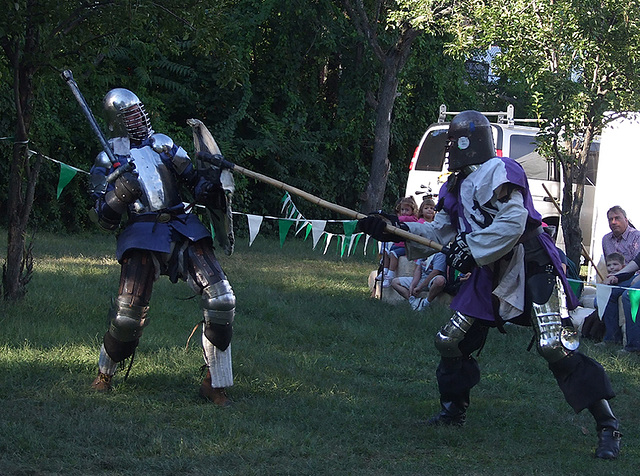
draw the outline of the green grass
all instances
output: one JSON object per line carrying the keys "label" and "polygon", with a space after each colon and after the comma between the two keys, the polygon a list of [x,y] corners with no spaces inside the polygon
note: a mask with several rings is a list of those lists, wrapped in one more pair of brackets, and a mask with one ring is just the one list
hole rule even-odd
{"label": "green grass", "polygon": [[[575,415],[564,401],[543,359],[526,349],[532,333],[526,328],[509,328],[506,336],[493,331],[479,358],[484,378],[474,390],[465,428],[425,428],[423,421],[439,408],[435,372],[438,359],[432,337],[452,312],[438,305],[418,315],[403,303],[395,306],[368,298],[367,275],[375,267],[373,255],[340,258],[312,250],[309,241],[290,238],[281,249],[278,241],[259,237],[251,248],[241,238],[233,257],[219,256],[238,298],[233,349],[236,384],[229,392],[236,405],[223,410],[197,399],[202,359],[198,331],[185,351],[187,338],[200,317],[197,301],[185,283],[173,285],[164,277],[156,283],[147,327],[127,382],[118,374],[114,391],[107,395],[92,393],[88,387],[96,372],[97,354],[106,325],[107,306],[117,287],[119,267],[112,257],[115,243],[109,235],[67,236],[39,235],[35,247],[35,274],[23,302],[0,304],[0,475],[272,475],[371,475],[637,475],[640,464],[640,441],[636,429],[638,424],[640,361],[583,343],[581,350],[603,362],[619,395],[611,403],[622,422],[623,453],[616,462],[593,459],[596,436],[592,418],[586,413]],[[0,250],[7,246],[2,233]]]}

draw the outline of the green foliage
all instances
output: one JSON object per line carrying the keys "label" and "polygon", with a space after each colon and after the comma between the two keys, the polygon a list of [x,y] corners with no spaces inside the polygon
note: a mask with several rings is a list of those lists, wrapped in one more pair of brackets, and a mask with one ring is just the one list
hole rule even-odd
{"label": "green foliage", "polygon": [[[72,95],[58,74],[62,69],[70,69],[104,132],[101,99],[113,86],[133,89],[143,100],[156,131],[166,133],[191,153],[191,135],[185,120],[195,116],[210,128],[225,155],[240,165],[291,184],[339,204],[356,209],[368,179],[373,143],[374,111],[367,102],[367,95],[377,90],[379,78],[376,63],[347,20],[338,1],[237,0],[211,3],[192,0],[177,2],[108,2],[85,10],[77,6],[83,17],[77,28],[54,36],[58,46],[47,53],[46,64],[52,66],[38,71],[31,149],[52,158],[88,171],[100,147]],[[443,54],[448,37],[425,35],[416,40],[414,53],[403,71],[393,119],[390,154],[391,168],[385,205],[389,208],[404,191],[408,161],[428,123],[435,119],[438,104],[466,107],[479,103],[460,61]],[[34,217],[39,229],[76,231],[87,226],[85,209],[90,206],[83,175],[78,175],[65,189],[59,201],[55,200],[58,164],[46,161],[36,193]],[[237,176],[236,209],[261,215],[278,213],[281,191]],[[12,75],[3,55],[0,59],[0,101],[13,111]],[[76,7],[67,1],[61,11],[43,2],[52,25],[64,23]],[[0,135],[12,136],[15,125],[12,114],[0,118]],[[302,212],[314,218],[334,218],[329,212],[301,203]],[[0,144],[0,172],[8,171],[9,142]],[[6,18],[18,35],[23,16]],[[0,206],[6,202],[7,184],[0,179]],[[394,32],[380,31],[383,44],[390,41]],[[19,15],[26,15],[25,6],[19,2]]]}
{"label": "green foliage", "polygon": [[[637,1],[623,2],[615,0],[563,0],[536,2],[521,0],[508,0],[500,3],[470,2],[468,9],[470,35],[463,38],[473,42],[474,47],[498,46],[501,50],[494,62],[494,67],[505,80],[500,85],[507,96],[515,91],[525,95],[524,101],[533,116],[542,118],[541,152],[562,164],[566,191],[563,200],[563,227],[568,256],[576,262],[580,256],[581,232],[578,224],[579,220],[587,158],[591,143],[600,133],[609,118],[605,115],[606,111],[637,110],[640,105],[640,52],[637,47],[640,37],[640,5]],[[574,182],[577,186],[576,194],[571,192]]]}

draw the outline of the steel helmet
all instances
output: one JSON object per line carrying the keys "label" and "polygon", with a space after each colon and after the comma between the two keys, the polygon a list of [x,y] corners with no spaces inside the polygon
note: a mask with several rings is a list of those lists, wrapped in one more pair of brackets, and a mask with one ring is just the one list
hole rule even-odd
{"label": "steel helmet", "polygon": [[104,99],[103,104],[110,130],[114,136],[126,136],[135,141],[141,141],[147,138],[153,134],[149,117],[145,110],[144,106],[136,95],[128,89],[120,88],[115,88],[108,92]]}

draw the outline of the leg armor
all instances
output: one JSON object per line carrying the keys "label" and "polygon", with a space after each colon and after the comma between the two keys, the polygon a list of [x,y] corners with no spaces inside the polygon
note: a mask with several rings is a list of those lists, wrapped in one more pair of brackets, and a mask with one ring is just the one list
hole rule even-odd
{"label": "leg armor", "polygon": [[109,316],[109,329],[104,338],[104,348],[109,357],[115,362],[120,362],[133,354],[143,330],[147,323],[147,317],[148,305],[151,295],[154,277],[154,267],[152,258],[149,252],[134,250],[125,256],[122,262],[119,293],[118,297],[113,301]]}
{"label": "leg armor", "polygon": [[449,322],[442,327],[435,337],[435,346],[442,357],[449,358],[461,357],[463,355],[459,347],[459,345],[463,340],[475,320],[474,318],[461,314],[460,312],[456,312]]}
{"label": "leg armor", "polygon": [[[550,302],[542,303],[537,302],[536,298],[544,297],[545,293],[536,295],[532,291],[534,312],[533,325],[536,335],[538,352],[547,361],[566,400],[576,413],[588,408],[599,415],[599,402],[611,399],[615,394],[612,389],[609,379],[603,368],[599,363],[576,350],[579,344],[578,336],[570,323],[564,292],[560,281],[555,284],[558,295],[558,311],[553,310]],[[535,284],[540,275],[535,275],[527,281],[528,292],[532,282]],[[605,417],[596,416],[596,420],[600,419],[606,421]],[[600,412],[608,418],[608,412]],[[606,427],[606,422],[600,425]]]}
{"label": "leg armor", "polygon": [[235,311],[235,298],[233,291],[210,246],[202,242],[197,242],[190,245],[188,252],[189,283],[197,292],[201,293],[201,305],[204,317],[202,340],[205,364],[209,368],[212,388],[225,388],[233,385],[233,378],[231,352],[232,327]]}
{"label": "leg armor", "polygon": [[570,320],[566,304],[566,299],[562,284],[558,281],[555,286],[557,292],[558,306],[558,311],[554,311],[549,301],[555,279],[551,274],[537,274],[528,280],[527,285],[533,300],[533,309],[535,313],[534,327],[537,339],[537,348],[540,355],[551,364],[566,357],[579,346],[579,338]]}
{"label": "leg armor", "polygon": [[442,327],[435,338],[435,346],[442,356],[436,372],[440,395],[441,411],[428,420],[428,425],[432,426],[443,425],[463,425],[466,418],[466,410],[469,405],[470,391],[480,380],[480,371],[477,361],[470,355],[476,350],[481,348],[485,341],[489,328],[476,319],[456,312],[449,322]]}
{"label": "leg armor", "polygon": [[201,305],[204,317],[204,333],[208,340],[221,350],[225,350],[231,341],[232,333],[232,327],[235,311],[235,295],[211,248],[203,243],[199,242],[191,245],[188,250],[189,260],[189,282],[201,295]]}

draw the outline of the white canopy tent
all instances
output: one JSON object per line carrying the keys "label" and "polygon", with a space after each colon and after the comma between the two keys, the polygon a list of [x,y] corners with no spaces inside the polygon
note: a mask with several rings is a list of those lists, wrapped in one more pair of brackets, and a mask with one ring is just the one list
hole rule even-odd
{"label": "white canopy tent", "polygon": [[[610,231],[608,224],[606,213],[612,206],[619,205],[625,210],[631,223],[640,229],[640,113],[630,113],[624,117],[617,118],[605,127],[601,137],[601,141],[594,203],[591,249],[591,257],[596,264],[603,260],[601,241],[603,236]],[[595,271],[590,268],[589,275],[589,280],[595,276]]]}

